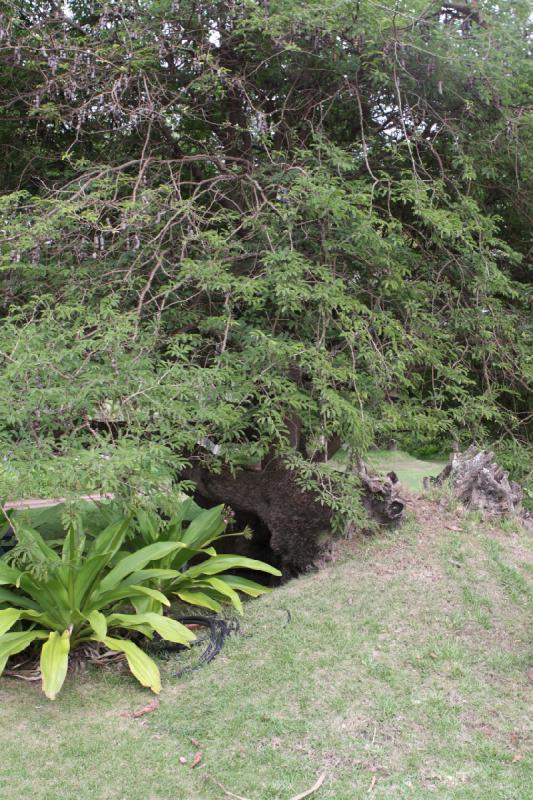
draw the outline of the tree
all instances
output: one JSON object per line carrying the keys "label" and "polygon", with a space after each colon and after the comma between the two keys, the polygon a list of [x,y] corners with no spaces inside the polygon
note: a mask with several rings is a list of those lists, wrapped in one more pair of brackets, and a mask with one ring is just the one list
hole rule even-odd
{"label": "tree", "polygon": [[187,463],[223,473],[285,465],[298,485],[318,491],[320,500],[344,514],[357,514],[352,483],[327,467],[326,458],[343,442],[354,456],[389,438],[444,449],[452,440],[527,439],[528,407],[527,223],[528,145],[531,141],[527,2],[473,3],[295,0],[212,2],[156,0],[28,2],[7,3],[2,25],[2,141],[6,155],[2,179],[3,279],[1,350],[4,378],[0,412],[5,486],[52,491],[52,487],[116,489],[124,484],[160,485]]}

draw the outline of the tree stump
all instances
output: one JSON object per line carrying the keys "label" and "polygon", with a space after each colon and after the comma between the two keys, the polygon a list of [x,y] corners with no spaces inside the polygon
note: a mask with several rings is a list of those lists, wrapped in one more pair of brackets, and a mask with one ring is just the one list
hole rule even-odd
{"label": "tree stump", "polygon": [[357,466],[355,471],[361,481],[362,493],[362,503],[370,519],[380,524],[390,524],[400,522],[405,506],[405,501],[401,496],[401,485],[395,472],[390,472],[384,477],[378,474],[362,461],[358,459]]}
{"label": "tree stump", "polygon": [[449,462],[441,473],[435,478],[424,478],[424,487],[441,486],[448,483],[457,497],[466,508],[478,510],[486,517],[513,515],[525,519],[525,515],[521,507],[523,493],[519,484],[510,480],[506,471],[496,463],[493,452],[478,449],[472,445],[466,452],[452,452]]}

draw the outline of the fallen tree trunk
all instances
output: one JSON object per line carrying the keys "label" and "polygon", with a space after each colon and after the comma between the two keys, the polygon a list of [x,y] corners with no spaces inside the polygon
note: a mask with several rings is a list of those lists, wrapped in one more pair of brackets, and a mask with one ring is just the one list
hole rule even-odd
{"label": "fallen tree trunk", "polygon": [[466,508],[478,510],[486,517],[509,516],[517,516],[524,520],[528,519],[521,506],[523,494],[519,484],[510,480],[507,473],[495,460],[494,453],[478,449],[472,445],[466,452],[452,452],[449,462],[441,473],[435,478],[424,478],[424,487],[449,485],[459,500]]}
{"label": "fallen tree trunk", "polygon": [[[248,522],[256,534],[247,554],[268,559],[266,549],[271,551],[270,561],[276,561],[285,576],[298,574],[312,566],[323,554],[331,537],[332,509],[322,504],[312,492],[300,490],[293,473],[277,458],[258,469],[243,469],[234,475],[227,468],[215,474],[199,463],[192,466],[181,476],[196,483],[198,500],[206,504],[225,503],[235,511],[238,521]],[[362,502],[370,518],[381,524],[398,521],[405,505],[399,496],[398,487],[390,477],[382,479],[360,462],[357,470],[361,480]],[[246,547],[246,542],[238,542],[239,548]]]}

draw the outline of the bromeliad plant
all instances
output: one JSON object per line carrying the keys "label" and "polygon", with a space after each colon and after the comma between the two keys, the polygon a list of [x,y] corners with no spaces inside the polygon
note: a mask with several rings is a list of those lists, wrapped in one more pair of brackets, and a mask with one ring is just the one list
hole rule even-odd
{"label": "bromeliad plant", "polygon": [[[223,604],[229,602],[240,614],[243,610],[239,592],[256,598],[270,589],[250,579],[229,573],[234,570],[249,570],[281,576],[281,571],[262,561],[234,554],[219,554],[213,545],[224,538],[250,535],[249,531],[234,533],[226,533],[227,513],[223,504],[207,510],[201,508],[190,498],[182,502],[167,522],[154,512],[142,510],[136,514],[139,544],[152,545],[160,541],[173,542],[177,547],[161,560],[160,565],[169,571],[165,574],[154,577],[154,585],[166,594],[172,593],[185,603],[219,612]],[[138,609],[158,610],[158,602],[149,596],[136,601]]]}
{"label": "bromeliad plant", "polygon": [[[0,560],[0,676],[9,657],[21,652],[33,644],[43,642],[40,653],[43,692],[53,700],[60,690],[66,677],[70,653],[79,645],[92,641],[102,643],[110,650],[124,653],[132,674],[143,684],[159,694],[160,676],[157,664],[128,636],[135,634],[151,639],[155,633],[172,642],[188,645],[196,638],[193,633],[177,621],[161,614],[163,607],[171,605],[166,596],[147,584],[151,581],[178,579],[179,573],[161,565],[163,558],[167,561],[182,548],[181,542],[160,540],[143,546],[134,553],[121,550],[131,522],[129,517],[110,525],[90,541],[78,525],[72,524],[67,531],[61,553],[50,547],[36,530],[24,527],[17,530],[18,545]],[[158,610],[134,608],[144,599],[155,605]],[[136,613],[124,613],[132,606]]]}

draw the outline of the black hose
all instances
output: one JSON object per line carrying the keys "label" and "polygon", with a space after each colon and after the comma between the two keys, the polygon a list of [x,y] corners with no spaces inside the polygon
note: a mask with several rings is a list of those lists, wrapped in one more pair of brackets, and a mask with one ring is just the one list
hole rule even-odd
{"label": "black hose", "polygon": [[[239,623],[235,620],[227,620],[216,617],[206,616],[185,616],[177,617],[177,621],[185,625],[197,625],[207,629],[209,633],[208,644],[195,664],[183,667],[173,674],[177,677],[192,672],[206,664],[210,663],[219,653],[227,636],[239,632]],[[169,642],[157,636],[148,645],[146,649],[154,655],[182,652],[189,649],[185,645]],[[190,644],[194,646],[200,646],[205,643],[205,639],[197,639]]]}

